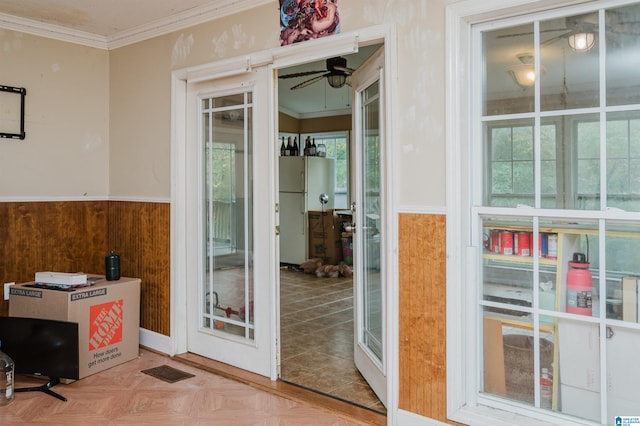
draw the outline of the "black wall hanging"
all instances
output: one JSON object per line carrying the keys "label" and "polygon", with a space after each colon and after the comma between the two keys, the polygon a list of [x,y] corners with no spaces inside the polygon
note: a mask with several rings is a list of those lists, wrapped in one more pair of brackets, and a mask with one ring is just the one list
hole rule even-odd
{"label": "black wall hanging", "polygon": [[0,85],[0,138],[25,139],[25,125],[24,121],[25,111],[25,101],[26,89],[22,88]]}

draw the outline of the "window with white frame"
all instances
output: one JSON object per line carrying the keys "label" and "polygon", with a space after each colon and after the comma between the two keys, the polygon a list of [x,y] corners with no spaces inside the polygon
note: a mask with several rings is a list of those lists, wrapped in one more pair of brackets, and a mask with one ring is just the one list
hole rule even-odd
{"label": "window with white frame", "polygon": [[636,359],[640,346],[640,141],[640,82],[636,75],[640,60],[640,2],[602,1],[478,24],[472,27],[473,70],[477,72],[472,84],[473,136],[470,143],[475,172],[469,198],[472,225],[469,245],[478,247],[478,262],[471,262],[468,276],[475,277],[477,345],[475,400],[480,404],[560,423],[572,421],[616,425],[618,416],[640,415],[640,365]]}

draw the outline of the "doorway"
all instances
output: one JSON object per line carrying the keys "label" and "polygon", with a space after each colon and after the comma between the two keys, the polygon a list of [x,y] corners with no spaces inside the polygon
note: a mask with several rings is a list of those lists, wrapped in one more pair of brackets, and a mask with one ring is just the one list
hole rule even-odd
{"label": "doorway", "polygon": [[[276,380],[280,377],[280,276],[277,233],[282,217],[271,206],[277,206],[277,193],[265,190],[265,182],[275,176],[277,182],[277,169],[273,138],[278,129],[272,107],[278,104],[268,102],[274,95],[273,70],[299,63],[294,57],[310,59],[303,51],[292,47],[272,56],[259,54],[177,71],[172,74],[172,96],[175,106],[172,117],[174,132],[172,143],[175,154],[172,166],[177,190],[172,192],[172,260],[173,282],[185,285],[174,285],[171,353],[202,352],[202,356]],[[244,283],[244,296],[240,304],[233,299],[221,297],[215,278],[229,272],[220,261],[230,254],[218,245],[219,234],[204,231],[218,228],[215,211],[217,198],[209,197],[214,210],[212,227],[206,228],[205,204],[201,203],[206,174],[204,157],[208,151],[207,137],[212,128],[214,137],[209,140],[216,142],[218,131],[231,130],[227,134],[234,136],[234,151],[254,147],[249,157],[237,151],[234,163],[238,172],[242,171],[242,191],[238,184],[232,193],[243,198],[251,192],[252,201],[244,210],[246,220],[236,222],[246,231],[235,235],[246,237],[242,250],[235,246],[234,258],[243,253],[244,277],[233,281],[236,290]],[[314,60],[331,56],[332,51],[348,56],[356,50],[357,38],[346,34],[316,45]],[[376,335],[358,324],[377,316],[354,316],[354,348],[359,347],[367,353],[366,339]],[[394,365],[394,353],[386,346],[382,346],[384,364],[374,365],[383,375],[385,388],[393,387],[393,376],[387,373]],[[390,35],[381,28],[372,31],[360,40],[388,40]],[[355,100],[362,103],[366,95],[361,86],[354,84]],[[213,235],[213,252],[200,237],[204,235]],[[385,316],[379,329],[385,337],[390,329]],[[214,254],[213,268],[208,268],[204,262],[209,252]],[[381,216],[383,226],[392,227],[389,213]],[[388,150],[381,156],[390,168],[391,154]],[[393,294],[385,289],[381,296],[390,293],[383,306],[392,303]],[[207,271],[214,271],[213,289],[208,283]],[[391,257],[389,244],[380,243],[378,247],[385,247],[385,257]],[[387,405],[394,408],[393,391],[387,395]],[[244,249],[251,246],[246,241],[252,241],[253,252],[261,254],[255,257]],[[390,282],[391,268],[385,268],[385,281]],[[226,307],[230,307],[240,313],[227,316]],[[361,136],[363,127],[358,126],[354,133]],[[251,163],[253,170],[239,165]],[[355,305],[364,303],[353,296]],[[243,328],[243,333],[235,333],[239,326]],[[386,129],[384,139],[391,139]],[[392,235],[395,230],[389,229],[386,235]],[[393,63],[379,71],[389,70]],[[218,284],[225,284],[224,280],[217,279]],[[190,328],[199,334],[189,334]],[[270,157],[275,161],[261,161]]]}
{"label": "doorway", "polygon": [[[299,264],[286,262],[281,245],[280,294],[280,380],[383,413],[387,410],[355,366],[354,357],[355,334],[354,315],[354,298],[356,294],[353,276],[349,273],[329,277],[322,273],[318,274],[308,268],[299,268]],[[278,91],[280,119],[278,145],[287,145],[289,137],[297,139],[299,150],[303,150],[305,139],[300,136],[345,131],[352,136],[353,93],[349,76],[343,86],[335,87],[322,73],[330,70],[333,58],[299,66],[280,69]],[[345,213],[355,198],[355,191],[349,190],[342,194],[337,190],[334,177],[329,210]],[[377,45],[360,48],[357,54],[340,56],[348,68],[357,69],[381,46]],[[301,226],[284,219],[291,214],[284,211],[283,195],[281,191],[280,221],[281,237],[294,227]],[[342,251],[336,255],[335,251],[323,259],[324,263],[353,265],[348,261],[344,263]],[[354,165],[347,160],[348,189],[355,188],[356,171]],[[317,253],[309,246],[303,259],[316,258]],[[288,185],[284,182],[280,182],[280,190]],[[302,226],[309,228],[310,223],[304,222]],[[329,158],[337,153],[327,152]],[[349,137],[349,148],[354,143]],[[305,212],[315,209],[299,209]],[[351,148],[346,152],[350,157]],[[307,196],[315,198],[315,193]]]}

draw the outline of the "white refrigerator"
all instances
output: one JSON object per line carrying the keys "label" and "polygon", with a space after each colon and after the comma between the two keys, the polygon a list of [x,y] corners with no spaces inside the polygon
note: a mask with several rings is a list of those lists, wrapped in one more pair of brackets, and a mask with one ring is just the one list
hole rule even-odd
{"label": "white refrigerator", "polygon": [[[285,264],[298,265],[307,260],[309,235],[307,213],[309,211],[318,211],[334,209],[334,185],[335,164],[334,159],[322,157],[282,156],[279,159],[279,201],[280,223],[280,262]],[[320,197],[324,192],[328,197],[326,204],[321,204]]]}

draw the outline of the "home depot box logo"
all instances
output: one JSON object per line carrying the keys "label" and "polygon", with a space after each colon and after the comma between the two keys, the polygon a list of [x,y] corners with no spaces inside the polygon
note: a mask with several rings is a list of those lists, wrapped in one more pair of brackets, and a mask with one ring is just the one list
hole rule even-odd
{"label": "home depot box logo", "polygon": [[102,304],[90,306],[89,351],[108,346],[122,341],[123,321],[123,300],[121,299]]}

